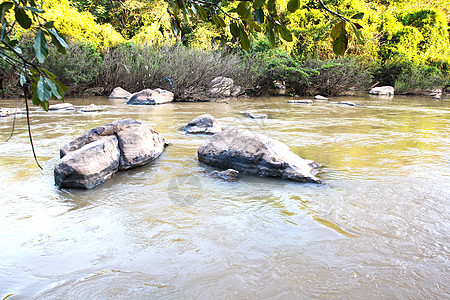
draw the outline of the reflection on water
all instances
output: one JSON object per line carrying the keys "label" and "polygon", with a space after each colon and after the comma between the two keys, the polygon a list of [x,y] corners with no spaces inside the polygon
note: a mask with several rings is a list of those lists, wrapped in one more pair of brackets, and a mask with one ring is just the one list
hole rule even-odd
{"label": "reflection on water", "polygon": [[[448,234],[449,230],[450,152],[449,140],[450,118],[449,101],[438,101],[422,98],[396,96],[392,99],[365,97],[338,100],[356,102],[356,107],[338,105],[323,101],[307,105],[286,103],[287,98],[262,98],[216,103],[180,103],[146,107],[130,106],[103,98],[69,99],[78,109],[94,102],[100,109],[99,113],[63,112],[44,112],[38,108],[32,107],[32,126],[38,157],[45,170],[40,170],[35,166],[28,141],[25,117],[17,117],[15,135],[6,143],[11,130],[11,117],[0,120],[0,297],[58,299],[127,298],[389,298],[448,298],[450,291]],[[227,182],[208,175],[212,169],[197,162],[196,151],[208,136],[183,134],[181,130],[188,121],[203,113],[213,114],[224,127],[237,126],[265,134],[284,142],[302,157],[319,161],[324,165],[319,176],[325,181],[325,185],[301,184],[276,179],[242,176],[238,182]],[[92,190],[56,189],[53,182],[53,170],[61,146],[84,131],[97,126],[128,117],[149,122],[172,143],[160,158],[148,166],[118,173],[110,180]],[[248,110],[269,115],[267,120],[248,120],[242,112]],[[2,101],[1,106],[14,106],[16,101]]]}

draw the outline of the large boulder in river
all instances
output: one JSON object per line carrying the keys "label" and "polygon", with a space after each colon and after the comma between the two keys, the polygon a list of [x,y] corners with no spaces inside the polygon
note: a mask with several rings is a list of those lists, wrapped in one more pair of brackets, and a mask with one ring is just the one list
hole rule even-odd
{"label": "large boulder in river", "polygon": [[174,94],[172,92],[164,90],[158,88],[154,90],[150,89],[146,89],[139,92],[133,95],[127,103],[127,104],[132,105],[152,105],[161,104],[165,103],[172,102],[174,98]]}
{"label": "large boulder in river", "polygon": [[223,169],[234,169],[244,174],[255,175],[267,177],[278,177],[284,179],[288,179],[299,182],[307,182],[320,183],[319,179],[313,175],[313,169],[319,165],[309,160],[305,160],[291,151],[289,147],[280,142],[260,134],[246,130],[235,128],[231,128],[215,135],[198,148],[198,157],[199,161],[211,166]]}
{"label": "large boulder in river", "polygon": [[390,86],[379,86],[381,87],[376,87],[372,88],[369,92],[369,94],[376,95],[394,95],[394,87]]}
{"label": "large boulder in river", "polygon": [[208,114],[204,114],[195,118],[186,125],[183,130],[184,132],[194,134],[215,134],[222,131],[222,129],[217,121],[212,115]]}
{"label": "large boulder in river", "polygon": [[57,164],[54,171],[56,185],[63,187],[91,188],[107,180],[117,172],[119,167],[120,151],[118,145],[118,141],[116,136],[112,135],[103,138],[91,143],[87,144],[63,157]]}
{"label": "large boulder in river", "polygon": [[131,93],[120,87],[115,87],[109,96],[109,99],[129,99],[132,95]]}
{"label": "large boulder in river", "polygon": [[[101,183],[113,175],[116,171],[133,168],[147,164],[157,158],[164,150],[167,145],[167,143],[163,135],[154,130],[148,123],[136,121],[132,119],[127,119],[97,127],[85,132],[75,139],[61,148],[60,153],[61,158],[55,168],[55,181],[58,186],[90,188]],[[114,142],[118,150],[117,165],[112,160],[112,155],[105,157],[105,143]],[[93,164],[92,169],[85,167],[86,164]],[[98,177],[92,176],[94,171],[99,173]],[[109,160],[109,164],[103,161]],[[101,166],[95,166],[101,162]]]}

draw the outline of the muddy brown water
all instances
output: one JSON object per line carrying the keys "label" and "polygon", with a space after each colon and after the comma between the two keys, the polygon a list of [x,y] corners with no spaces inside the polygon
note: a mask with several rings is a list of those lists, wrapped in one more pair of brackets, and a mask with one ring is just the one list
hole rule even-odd
{"label": "muddy brown water", "polygon": [[[9,299],[146,299],[150,298],[241,299],[310,299],[334,298],[387,299],[444,299],[450,297],[450,217],[450,100],[438,101],[426,98],[397,96],[392,99],[361,97],[337,99],[359,104],[355,107],[320,101],[310,104],[286,104],[287,98],[258,98],[226,103],[179,103],[156,106],[126,106],[123,101],[111,101],[105,98],[67,99],[77,107],[77,111],[45,112],[34,106],[31,110],[33,135],[38,158],[45,170],[39,170],[33,160],[27,134],[25,116],[17,117],[14,137],[5,142],[11,130],[12,118],[0,118],[0,298],[11,295]],[[184,135],[181,130],[192,118],[207,112],[216,117],[223,127],[237,126],[265,134],[286,143],[296,154],[323,163],[320,175],[324,185],[303,184],[275,179],[243,176],[236,182],[227,182],[207,175],[212,169],[200,164],[196,157],[197,148],[209,137]],[[54,186],[53,171],[61,146],[88,129],[128,117],[149,122],[172,143],[159,159],[147,166],[119,173],[110,180],[91,190],[58,189]],[[251,120],[241,113],[246,110],[269,115],[267,120]],[[101,110],[97,113],[81,113],[79,109],[94,102]],[[13,107],[16,101],[1,100],[0,106]]]}

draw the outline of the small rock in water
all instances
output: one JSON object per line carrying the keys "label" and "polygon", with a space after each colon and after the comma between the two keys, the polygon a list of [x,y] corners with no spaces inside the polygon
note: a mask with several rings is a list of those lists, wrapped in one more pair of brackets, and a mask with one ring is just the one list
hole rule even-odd
{"label": "small rock in water", "polygon": [[223,179],[227,181],[234,181],[238,180],[239,175],[239,171],[232,169],[228,169],[224,171],[214,171],[209,174],[214,177]]}
{"label": "small rock in water", "polygon": [[217,121],[212,115],[208,114],[204,114],[197,117],[191,121],[184,127],[183,131],[187,133],[196,134],[215,134],[222,131],[221,127]]}
{"label": "small rock in water", "polygon": [[287,103],[296,104],[309,104],[313,103],[313,100],[307,99],[303,99],[299,100],[288,100]]}
{"label": "small rock in water", "polygon": [[254,113],[246,111],[247,112],[243,112],[243,114],[244,114],[248,117],[252,119],[268,119],[268,116],[266,114],[258,113]]}
{"label": "small rock in water", "polygon": [[131,105],[153,105],[167,103],[172,102],[174,98],[174,94],[172,92],[164,90],[158,88],[154,90],[146,89],[141,91],[133,95],[130,99],[126,104]]}
{"label": "small rock in water", "polygon": [[75,110],[75,107],[70,103],[57,103],[59,104],[54,104],[49,106],[49,110]]}
{"label": "small rock in water", "polygon": [[356,104],[352,102],[346,101],[343,101],[335,103],[337,104],[351,106],[356,106]]}
{"label": "small rock in water", "polygon": [[320,95],[315,95],[314,98],[318,100],[330,100],[328,98]]}
{"label": "small rock in water", "polygon": [[441,94],[435,94],[433,97],[433,99],[440,100],[441,100]]}
{"label": "small rock in water", "polygon": [[394,95],[395,91],[394,87],[390,86],[379,86],[381,87],[376,87],[372,88],[369,92],[369,94],[376,95]]}
{"label": "small rock in water", "polygon": [[98,112],[98,109],[96,105],[94,104],[90,104],[90,105],[85,107],[81,109],[81,112]]}
{"label": "small rock in water", "polygon": [[18,108],[0,108],[0,117],[6,117],[14,115],[20,114],[22,113],[20,109]]}
{"label": "small rock in water", "polygon": [[129,99],[132,95],[131,93],[127,91],[120,87],[119,87],[114,88],[114,89],[109,96],[109,99]]}

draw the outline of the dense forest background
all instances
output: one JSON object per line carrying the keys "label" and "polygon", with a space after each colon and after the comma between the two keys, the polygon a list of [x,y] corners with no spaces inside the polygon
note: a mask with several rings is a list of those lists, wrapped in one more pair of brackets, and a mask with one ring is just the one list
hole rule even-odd
{"label": "dense forest background", "polygon": [[[260,95],[272,90],[280,83],[286,85],[289,94],[308,95],[318,93],[330,96],[356,91],[364,91],[374,85],[393,85],[398,93],[425,93],[432,89],[450,87],[450,0],[422,1],[418,0],[400,1],[329,0],[324,2],[335,11],[345,16],[364,13],[364,17],[359,21],[365,44],[358,43],[355,35],[350,36],[349,45],[345,55],[337,57],[333,52],[331,40],[331,29],[340,20],[321,9],[317,1],[300,0],[300,9],[291,14],[286,8],[287,0],[276,1],[283,23],[292,31],[293,41],[277,40],[275,48],[271,48],[264,32],[252,31],[250,35],[250,50],[246,53],[230,31],[230,27],[205,20],[189,18],[183,21],[180,34],[175,35],[172,29],[167,0],[124,0],[120,1],[100,0],[44,0],[45,18],[55,21],[55,28],[69,43],[68,53],[62,56],[52,47],[44,65],[69,87],[69,93],[82,94],[107,95],[113,88],[120,86],[132,92],[145,88],[163,88],[175,91],[176,99],[183,99],[193,89],[206,84],[215,76],[228,76],[233,78],[247,94]],[[4,95],[10,96],[17,92],[19,77],[14,70],[0,62],[0,69]],[[222,2],[224,11],[234,10],[239,2]],[[25,30],[15,33],[25,43],[32,44]]]}

